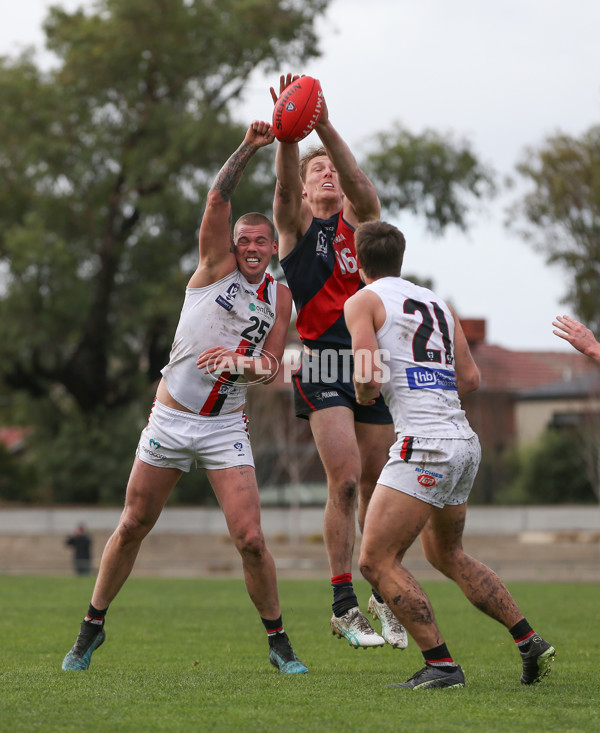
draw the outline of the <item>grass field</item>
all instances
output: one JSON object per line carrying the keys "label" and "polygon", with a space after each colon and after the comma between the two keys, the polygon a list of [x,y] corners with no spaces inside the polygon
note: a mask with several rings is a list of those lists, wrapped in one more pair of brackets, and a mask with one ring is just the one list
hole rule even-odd
{"label": "grass field", "polygon": [[[468,685],[462,690],[412,691],[386,688],[386,683],[404,681],[422,666],[422,657],[412,641],[404,652],[388,648],[356,651],[329,633],[330,593],[327,581],[281,581],[280,586],[284,623],[299,656],[310,667],[309,675],[283,676],[268,663],[265,632],[240,580],[130,579],[107,615],[107,642],[95,653],[88,672],[61,672],[61,660],[72,644],[91,594],[93,578],[0,577],[0,731],[77,731],[121,733],[127,731],[265,731],[330,732],[439,731],[518,732],[557,731],[586,733],[600,729],[599,711],[598,626],[600,587],[590,584],[509,584],[530,622],[558,649],[553,671],[541,684],[529,688],[520,685],[520,659],[508,632],[470,606],[453,584],[444,581],[424,583],[436,610],[438,621],[453,656],[464,668]],[[362,605],[366,607],[369,588],[361,581],[357,584]]]}

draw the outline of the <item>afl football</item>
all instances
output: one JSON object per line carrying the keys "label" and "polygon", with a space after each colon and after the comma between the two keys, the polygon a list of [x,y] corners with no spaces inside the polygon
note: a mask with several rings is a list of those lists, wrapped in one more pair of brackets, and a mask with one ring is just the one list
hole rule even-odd
{"label": "afl football", "polygon": [[301,76],[285,88],[275,104],[273,115],[273,128],[275,136],[280,142],[295,143],[301,141],[313,130],[320,118],[323,107],[323,94],[319,81],[309,76]]}

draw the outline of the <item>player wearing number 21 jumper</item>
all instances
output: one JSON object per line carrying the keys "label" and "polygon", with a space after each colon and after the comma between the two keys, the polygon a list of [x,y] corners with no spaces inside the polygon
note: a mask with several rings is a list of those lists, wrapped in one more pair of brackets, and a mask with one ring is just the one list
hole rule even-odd
{"label": "player wearing number 21 jumper", "polygon": [[[291,311],[291,296],[287,287],[276,283],[265,271],[277,249],[273,224],[263,214],[254,213],[242,215],[231,233],[231,198],[249,161],[259,149],[275,141],[270,124],[256,121],[250,125],[240,146],[225,163],[209,191],[199,234],[199,265],[189,280],[168,366],[164,367],[149,421],[141,435],[126,493],[125,507],[118,527],[106,545],[88,612],[81,624],[80,635],[62,663],[63,670],[86,670],[89,666],[92,653],[105,641],[104,620],[107,610],[132,570],[141,542],[153,527],[179,477],[193,465],[204,468],[227,521],[228,529],[241,556],[247,590],[268,633],[270,662],[284,674],[306,673],[308,668],[295,656],[282,624],[274,560],[266,546],[260,523],[260,504],[244,409],[247,383],[274,377],[283,352]],[[246,633],[241,616],[236,629],[225,630],[222,634]]]}
{"label": "player wearing number 21 jumper", "polygon": [[[352,583],[352,565],[357,512],[360,529],[375,484],[394,439],[392,419],[381,397],[369,406],[357,405],[352,382],[351,344],[343,313],[344,301],[362,287],[354,243],[354,230],[359,222],[380,218],[380,203],[373,184],[359,167],[352,152],[331,123],[327,106],[323,98],[321,117],[314,128],[323,146],[311,149],[300,159],[298,144],[279,142],[276,157],[277,182],[274,199],[274,221],[279,234],[280,260],[297,309],[296,325],[304,346],[301,364],[293,379],[296,416],[308,420],[327,478],[328,495],[324,516],[324,539],[329,561],[333,594],[331,625],[332,633],[347,640],[352,647],[380,647],[386,642],[396,648],[406,648],[407,634],[374,588],[368,602],[368,610],[381,621],[381,636],[372,628],[360,608]],[[280,94],[296,78],[289,74],[280,78]],[[275,90],[271,89],[273,100],[278,99]]]}
{"label": "player wearing number 21 jumper", "polygon": [[390,450],[390,457],[379,478],[367,511],[359,562],[362,574],[379,592],[421,650],[426,665],[406,682],[390,686],[418,689],[464,687],[465,679],[461,667],[455,663],[437,626],[429,599],[409,570],[401,563],[405,553],[420,534],[427,561],[456,583],[474,606],[507,627],[522,657],[522,684],[533,684],[546,675],[555,656],[554,648],[534,632],[500,578],[489,568],[463,551],[462,540],[468,497],[480,460],[480,445],[461,407],[460,396],[478,388],[479,374],[459,322],[452,310],[430,290],[400,278],[405,245],[403,233],[388,223],[375,221],[359,225],[355,238],[362,276],[368,285],[345,303],[345,314],[355,356],[354,382],[358,401],[366,405],[382,392],[393,416],[397,440]]}

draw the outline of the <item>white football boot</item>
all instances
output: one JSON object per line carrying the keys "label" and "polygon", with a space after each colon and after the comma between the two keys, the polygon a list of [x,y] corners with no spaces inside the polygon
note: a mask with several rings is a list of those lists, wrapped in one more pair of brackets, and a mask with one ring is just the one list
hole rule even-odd
{"label": "white football boot", "polygon": [[385,645],[385,640],[373,630],[366,618],[362,613],[358,606],[347,611],[342,617],[331,616],[331,625],[332,633],[340,638],[345,638],[351,646],[357,648],[377,647]]}
{"label": "white football boot", "polygon": [[368,605],[368,609],[374,618],[379,619],[382,625],[382,635],[386,642],[396,649],[405,649],[408,644],[408,636],[405,629],[385,603],[386,602],[378,602],[374,595],[371,595]]}

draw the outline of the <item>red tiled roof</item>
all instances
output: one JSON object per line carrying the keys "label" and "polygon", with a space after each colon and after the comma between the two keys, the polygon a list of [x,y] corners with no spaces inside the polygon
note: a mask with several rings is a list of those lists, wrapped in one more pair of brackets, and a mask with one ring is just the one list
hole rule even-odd
{"label": "red tiled roof", "polygon": [[32,428],[28,427],[0,427],[0,444],[2,444],[9,453],[19,450],[23,445],[25,437],[32,432]]}
{"label": "red tiled roof", "polygon": [[476,343],[471,346],[471,353],[480,370],[481,376],[480,391],[502,391],[513,392],[558,382],[568,381],[578,375],[598,370],[597,364],[579,352],[525,351],[514,351],[483,343]]}

